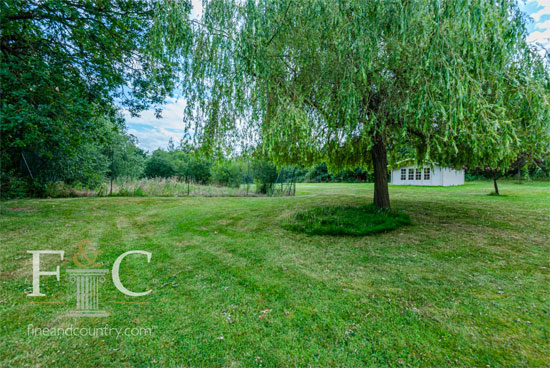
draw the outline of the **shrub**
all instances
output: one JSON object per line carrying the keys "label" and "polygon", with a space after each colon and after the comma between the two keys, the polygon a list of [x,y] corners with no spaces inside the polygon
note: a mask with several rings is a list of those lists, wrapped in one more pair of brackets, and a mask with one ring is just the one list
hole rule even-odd
{"label": "shrub", "polygon": [[354,183],[363,182],[374,182],[374,176],[365,169],[360,167],[357,168],[345,170],[338,173],[333,177],[333,181],[340,182]]}
{"label": "shrub", "polygon": [[310,167],[306,176],[306,180],[309,182],[329,182],[333,180],[333,176],[328,172],[327,164],[323,162]]}
{"label": "shrub", "polygon": [[97,189],[96,195],[100,197],[106,196],[109,192],[109,187],[106,183],[102,183]]}
{"label": "shrub", "polygon": [[175,165],[173,160],[169,153],[159,149],[154,151],[152,155],[146,162],[144,173],[146,177],[162,177],[166,178],[175,175],[176,171]]}
{"label": "shrub", "polygon": [[145,195],[141,186],[137,186],[134,190],[133,192],[133,196],[138,196],[140,197],[145,196]]}
{"label": "shrub", "polygon": [[393,230],[397,228],[411,223],[409,216],[406,214],[390,210],[381,210],[371,204],[367,206],[346,206],[348,207],[334,206],[320,207],[298,212],[292,215],[282,226],[287,229],[311,235],[342,235],[361,236],[374,234]]}
{"label": "shrub", "polygon": [[207,159],[203,158],[199,158],[191,157],[189,163],[188,162],[189,168],[189,174],[193,182],[201,184],[208,184],[211,179],[211,172],[212,162]]}
{"label": "shrub", "polygon": [[200,184],[208,184],[211,179],[211,175],[212,161],[204,157],[200,157],[193,154],[180,151],[170,152],[173,159],[176,175],[178,177],[185,180]]}
{"label": "shrub", "polygon": [[57,198],[72,197],[76,195],[72,186],[62,181],[59,182],[46,184],[44,187],[44,196],[53,198]]}
{"label": "shrub", "polygon": [[242,179],[242,169],[238,162],[224,161],[214,167],[212,174],[212,178],[213,182],[219,185],[223,186],[232,187],[236,188],[240,186]]}
{"label": "shrub", "polygon": [[253,168],[255,183],[257,184],[256,191],[258,193],[266,194],[271,189],[277,178],[278,172],[276,166],[271,163],[263,160],[253,161]]}
{"label": "shrub", "polygon": [[12,173],[8,174],[2,173],[2,179],[0,182],[0,198],[4,199],[8,199],[23,198],[30,194],[31,189],[29,183],[24,179],[15,175]]}

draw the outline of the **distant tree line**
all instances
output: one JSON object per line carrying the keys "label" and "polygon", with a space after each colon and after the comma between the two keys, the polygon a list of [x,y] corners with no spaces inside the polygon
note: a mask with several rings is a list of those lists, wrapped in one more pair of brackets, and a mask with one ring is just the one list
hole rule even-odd
{"label": "distant tree line", "polygon": [[[231,159],[224,159],[206,158],[197,152],[189,152],[182,148],[169,150],[156,149],[145,162],[143,177],[177,177],[183,180],[188,180],[200,184],[210,184],[228,186],[237,186],[248,183],[257,183],[259,192],[265,193],[270,185],[277,181],[279,172],[282,169],[265,159],[254,157],[239,157]],[[326,163],[321,163],[308,167],[294,167],[285,169],[295,177],[297,182],[372,182],[373,176],[366,169],[358,168],[351,170],[346,170],[336,173],[330,173]]]}
{"label": "distant tree line", "polygon": [[[206,157],[197,149],[189,147],[182,143],[177,147],[170,141],[167,149],[158,149],[149,154],[137,146],[137,139],[124,131],[120,122],[101,117],[94,122],[101,127],[98,142],[82,144],[73,156],[55,155],[49,160],[44,160],[31,150],[22,150],[22,164],[21,171],[26,175],[5,178],[2,183],[2,198],[46,195],[49,188],[60,182],[70,186],[81,186],[93,190],[106,183],[111,185],[107,192],[112,191],[113,181],[119,178],[175,178],[182,181],[196,184],[238,187],[243,184],[256,184],[256,192],[266,194],[277,181],[290,180],[297,182],[326,183],[347,182],[373,182],[374,178],[372,172],[360,167],[332,173],[325,161],[308,167],[278,167],[266,159],[254,154],[248,157],[242,156],[232,158],[222,157]],[[508,177],[548,178],[550,173],[550,161],[548,156],[534,158],[528,155],[524,155],[513,162],[509,167],[499,168],[471,168],[466,170],[466,179],[490,179],[495,181],[495,192],[498,192],[497,179]],[[280,176],[281,170],[285,170],[285,178]]]}

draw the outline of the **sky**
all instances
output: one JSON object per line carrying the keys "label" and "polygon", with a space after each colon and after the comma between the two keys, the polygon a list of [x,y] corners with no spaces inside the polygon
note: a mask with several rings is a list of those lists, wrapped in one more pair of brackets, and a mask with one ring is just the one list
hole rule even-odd
{"label": "sky", "polygon": [[[162,118],[157,119],[153,109],[144,111],[137,117],[131,117],[129,113],[125,112],[125,116],[129,133],[137,137],[139,147],[150,152],[158,148],[166,148],[171,137],[177,146],[184,133],[183,126],[183,113],[185,104],[185,100],[181,98],[169,98],[162,109]],[[550,0],[528,0],[519,2],[522,10],[532,18],[527,27],[529,35],[527,41],[534,43],[540,43],[550,50]],[[192,0],[193,6],[192,17],[197,18],[202,11],[201,0]]]}

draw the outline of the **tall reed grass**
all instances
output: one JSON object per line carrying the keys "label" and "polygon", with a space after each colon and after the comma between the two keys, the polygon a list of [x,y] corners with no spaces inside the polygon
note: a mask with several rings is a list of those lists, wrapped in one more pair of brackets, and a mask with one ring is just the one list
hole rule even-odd
{"label": "tall reed grass", "polygon": [[110,196],[139,197],[143,196],[160,197],[182,197],[186,196],[205,197],[218,197],[227,196],[231,197],[248,196],[260,196],[256,192],[255,184],[249,184],[248,187],[244,184],[237,188],[212,185],[203,185],[190,182],[186,182],[177,178],[147,178],[141,179],[121,178],[114,181],[112,187],[112,193],[110,181],[102,184],[97,188],[93,189],[84,188],[78,185],[74,186],[70,186],[62,182],[57,183],[51,186],[47,193],[47,197],[67,197],[90,196]]}

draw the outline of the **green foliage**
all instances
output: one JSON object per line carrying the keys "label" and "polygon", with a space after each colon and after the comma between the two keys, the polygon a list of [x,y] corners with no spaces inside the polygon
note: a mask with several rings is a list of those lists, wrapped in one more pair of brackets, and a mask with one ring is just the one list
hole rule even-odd
{"label": "green foliage", "polygon": [[144,170],[146,156],[144,152],[136,146],[137,140],[134,136],[117,133],[112,134],[104,150],[105,154],[109,157],[110,162],[109,167],[109,176],[113,178],[122,177],[137,178],[141,176]]}
{"label": "green foliage", "polygon": [[273,164],[266,160],[255,160],[252,165],[253,174],[256,185],[256,189],[257,193],[265,194],[272,189],[273,185],[277,179],[278,173],[277,167]]}
{"label": "green foliage", "polygon": [[152,155],[147,159],[144,172],[145,177],[157,177],[168,178],[176,176],[187,181],[191,181],[195,183],[206,184],[210,183],[212,172],[212,161],[204,157],[192,153],[179,150],[166,151],[159,149],[154,151]]}
{"label": "green foliage", "polygon": [[[24,178],[36,194],[42,192],[46,184],[61,180],[87,179],[95,169],[99,177],[104,163],[96,162],[94,167],[81,167],[89,159],[82,157],[83,152],[91,154],[90,145],[102,145],[105,141],[103,118],[117,123],[120,129],[124,124],[117,116],[115,102],[123,104],[134,113],[152,104],[159,104],[174,88],[173,77],[177,72],[177,66],[166,52],[165,44],[178,33],[177,41],[183,45],[185,32],[180,27],[179,32],[168,29],[167,19],[156,15],[165,14],[159,9],[169,7],[173,13],[186,17],[190,8],[188,3],[159,2],[134,0],[92,2],[63,0],[33,1],[10,0],[0,2],[0,20],[2,27],[0,38],[1,63],[0,68],[1,100],[0,123],[0,155],[3,177],[6,172]],[[32,180],[23,162],[22,152],[34,163]]]}
{"label": "green foliage", "polygon": [[288,221],[283,224],[285,228],[310,235],[329,235],[340,236],[344,235],[359,236],[369,235],[394,230],[397,228],[411,223],[409,216],[407,214],[385,209],[379,209],[372,205],[367,206],[329,206],[319,207],[294,213]]}
{"label": "green foliage", "polygon": [[[101,151],[100,146],[92,144],[82,144],[73,157],[66,158],[65,162],[59,162],[63,166],[57,172],[56,180],[60,180],[69,184],[80,183],[87,187],[94,188],[102,183],[108,171],[109,160]],[[53,181],[48,180],[48,184]]]}
{"label": "green foliage", "polygon": [[62,181],[54,183],[49,183],[45,185],[44,196],[51,198],[62,198],[71,197],[75,196],[72,187],[66,183]]}
{"label": "green foliage", "polygon": [[329,182],[333,180],[333,176],[329,173],[327,164],[324,162],[313,165],[310,169],[309,169],[306,176],[306,180],[309,182]]}
{"label": "green foliage", "polygon": [[240,163],[232,161],[223,161],[212,167],[212,179],[213,183],[223,186],[231,187],[235,188],[239,187],[242,181],[243,177],[243,171],[242,166]]}
{"label": "green foliage", "polygon": [[311,166],[304,177],[301,181],[317,183],[326,182],[373,182],[374,178],[368,171],[362,168],[348,169],[333,173],[330,172],[326,163],[322,162]]}
{"label": "green foliage", "polygon": [[87,186],[77,183],[70,184],[60,181],[61,182],[49,183],[45,184],[43,190],[43,196],[50,198],[56,198],[79,197],[84,197],[95,196],[97,192]]}
{"label": "green foliage", "polygon": [[[17,197],[27,195],[54,197],[60,197],[71,194],[68,190],[62,189],[63,185],[67,187],[83,187],[77,190],[94,190],[103,183],[106,177],[111,177],[115,178],[120,176],[137,177],[142,174],[145,157],[143,151],[136,147],[136,142],[135,138],[126,134],[117,123],[104,117],[94,118],[94,124],[96,125],[98,142],[94,143],[83,141],[74,153],[68,154],[61,150],[48,159],[39,155],[36,150],[21,151],[22,169],[17,170],[13,169],[10,173],[2,173],[3,184],[1,190],[3,198]],[[18,191],[12,184],[17,183]]]}
{"label": "green foliage", "polygon": [[374,175],[367,170],[363,168],[359,167],[354,169],[347,169],[335,175],[335,181],[342,182],[374,182]]}
{"label": "green foliage", "polygon": [[140,197],[145,196],[145,194],[142,187],[140,186],[139,186],[135,188],[132,195]]}
{"label": "green foliage", "polygon": [[189,161],[189,171],[191,174],[191,178],[195,183],[202,184],[207,184],[210,182],[211,176],[212,161],[205,158],[198,158],[192,155]]}
{"label": "green foliage", "polygon": [[159,149],[158,149],[153,152],[152,156],[147,159],[146,163],[144,173],[146,177],[159,177],[166,178],[171,177],[175,175],[176,171],[175,163],[170,153]]}
{"label": "green foliage", "polygon": [[[260,194],[266,194],[278,178],[279,172],[278,168],[268,160],[260,159],[255,159],[248,162],[237,158],[224,160],[219,163],[200,155],[200,151],[184,150],[180,148],[172,151],[156,150],[147,160],[145,165],[144,176],[151,178],[155,177],[168,178],[176,176],[183,180],[202,185],[212,182],[219,185],[236,187],[244,181],[253,179],[256,184],[256,191]],[[312,182],[358,182],[372,180],[372,176],[365,170],[361,168],[346,170],[333,174],[329,173],[326,163],[320,163],[308,169],[300,168],[291,168],[282,172],[287,175],[280,180],[291,180],[290,175],[294,174],[299,181]]]}
{"label": "green foliage", "polygon": [[106,183],[104,183],[98,187],[96,193],[97,196],[101,197],[105,196],[110,192],[110,188],[108,187]]}
{"label": "green foliage", "polygon": [[544,155],[538,160],[534,162],[529,164],[528,169],[528,176],[535,178],[550,178],[550,152],[549,154]]}
{"label": "green foliage", "polygon": [[22,179],[13,173],[9,173],[1,172],[0,189],[0,199],[10,199],[23,198],[29,194],[30,190],[28,181]]}
{"label": "green foliage", "polygon": [[175,161],[176,171],[176,175],[181,178],[183,178],[187,181],[191,181],[200,184],[207,184],[210,182],[211,176],[212,161],[204,157],[178,150],[173,153],[172,156]]}

